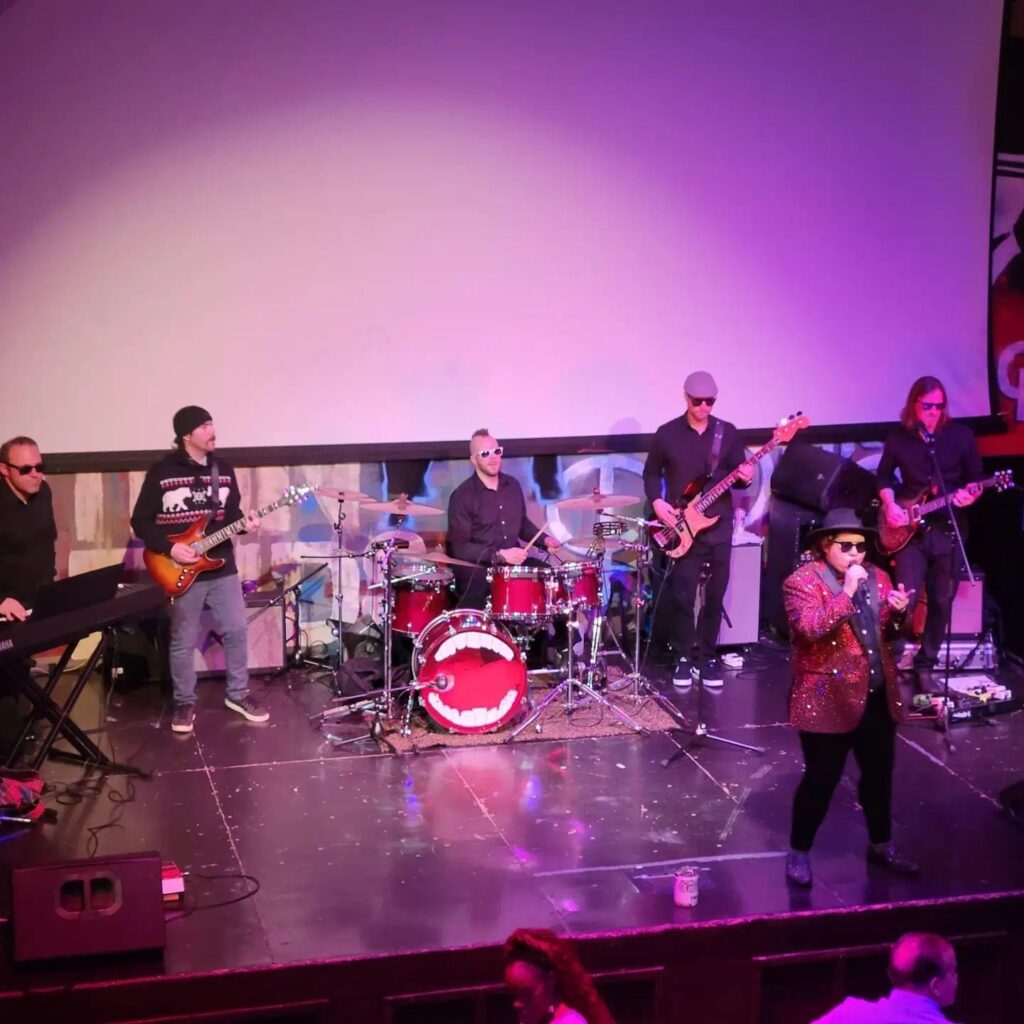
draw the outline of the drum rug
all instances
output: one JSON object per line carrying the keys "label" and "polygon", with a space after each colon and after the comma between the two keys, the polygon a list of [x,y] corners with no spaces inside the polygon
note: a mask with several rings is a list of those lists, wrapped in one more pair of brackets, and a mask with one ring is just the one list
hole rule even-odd
{"label": "drum rug", "polygon": [[[470,747],[514,742],[518,743],[542,740],[563,740],[575,737],[626,735],[636,731],[610,708],[583,696],[576,704],[571,713],[567,713],[565,698],[560,695],[548,704],[537,719],[513,738],[511,733],[529,712],[527,705],[523,704],[523,714],[504,727],[494,732],[480,733],[457,733],[444,730],[422,713],[413,714],[410,735],[402,735],[400,729],[388,729],[378,739],[381,750],[399,753],[410,753],[442,747]],[[619,708],[648,732],[666,731],[681,726],[654,698],[642,694],[638,700],[632,696],[632,684],[625,678],[615,678],[614,670],[609,672],[609,685],[598,692],[614,707]],[[550,687],[533,685],[530,690],[534,704],[539,704],[552,692]]]}

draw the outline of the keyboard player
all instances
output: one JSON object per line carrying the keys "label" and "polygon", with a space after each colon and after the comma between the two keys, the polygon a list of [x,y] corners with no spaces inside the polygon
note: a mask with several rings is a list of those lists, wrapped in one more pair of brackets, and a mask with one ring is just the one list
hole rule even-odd
{"label": "keyboard player", "polygon": [[[23,621],[39,587],[53,580],[56,574],[56,528],[51,490],[45,479],[43,463],[38,445],[32,438],[20,434],[0,445],[0,601],[0,615],[10,620]],[[4,760],[21,730],[20,680],[29,674],[31,664],[27,658],[0,664],[0,761]]]}

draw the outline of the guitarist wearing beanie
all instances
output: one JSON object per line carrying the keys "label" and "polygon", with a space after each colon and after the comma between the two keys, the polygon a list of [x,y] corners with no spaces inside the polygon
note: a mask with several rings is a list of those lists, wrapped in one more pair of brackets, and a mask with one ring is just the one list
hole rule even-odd
{"label": "guitarist wearing beanie", "polygon": [[[130,520],[133,529],[148,551],[184,569],[200,562],[200,556],[191,545],[172,538],[208,516],[212,529],[243,519],[246,532],[258,529],[258,517],[253,511],[242,517],[236,474],[231,466],[215,456],[216,434],[211,414],[200,406],[185,406],[173,416],[174,449],[147,472]],[[196,674],[194,656],[201,613],[206,605],[212,610],[222,634],[227,680],[225,706],[252,722],[266,722],[270,714],[249,692],[245,605],[230,538],[209,550],[217,565],[190,578],[181,593],[173,596],[171,611],[170,658],[174,703],[171,727],[175,733],[188,734],[193,731],[196,699]]]}

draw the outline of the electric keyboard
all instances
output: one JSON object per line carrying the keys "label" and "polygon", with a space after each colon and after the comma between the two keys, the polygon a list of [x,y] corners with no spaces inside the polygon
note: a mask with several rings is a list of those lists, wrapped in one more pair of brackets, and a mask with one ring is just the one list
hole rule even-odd
{"label": "electric keyboard", "polygon": [[88,634],[158,610],[166,603],[165,595],[158,584],[146,582],[120,585],[115,597],[72,611],[37,620],[30,618],[26,621],[0,623],[0,662],[21,658],[80,639]]}

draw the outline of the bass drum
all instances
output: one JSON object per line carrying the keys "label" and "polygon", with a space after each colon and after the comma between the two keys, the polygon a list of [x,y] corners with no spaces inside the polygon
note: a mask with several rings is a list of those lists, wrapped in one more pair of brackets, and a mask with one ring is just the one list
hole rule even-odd
{"label": "bass drum", "polygon": [[484,612],[472,609],[462,609],[443,613],[432,621],[416,639],[412,660],[413,677],[419,684],[431,684],[420,690],[420,698],[428,714],[440,725],[454,732],[468,734],[496,731],[514,718],[527,692],[525,657],[508,631]]}

